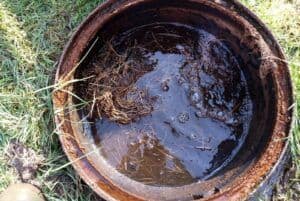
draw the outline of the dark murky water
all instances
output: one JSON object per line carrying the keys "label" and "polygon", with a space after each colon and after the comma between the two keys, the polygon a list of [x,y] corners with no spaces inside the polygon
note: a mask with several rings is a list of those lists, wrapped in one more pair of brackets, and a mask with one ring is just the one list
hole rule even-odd
{"label": "dark murky water", "polygon": [[[154,100],[152,113],[142,117],[134,122],[124,125],[118,124],[105,118],[95,120],[94,133],[99,144],[102,148],[100,153],[105,157],[108,162],[122,173],[133,179],[150,185],[163,186],[179,186],[202,180],[207,178],[223,167],[232,159],[239,149],[247,135],[252,113],[252,104],[248,92],[246,80],[234,55],[222,41],[217,39],[212,35],[203,30],[199,30],[178,24],[154,24],[137,28],[121,34],[112,42],[117,51],[122,53],[129,47],[134,47],[126,59],[127,63],[137,60],[142,60],[147,67],[151,66],[153,70],[145,74],[137,80],[134,87],[146,93]],[[143,94],[129,93],[126,98],[139,97],[141,102],[143,101]]]}

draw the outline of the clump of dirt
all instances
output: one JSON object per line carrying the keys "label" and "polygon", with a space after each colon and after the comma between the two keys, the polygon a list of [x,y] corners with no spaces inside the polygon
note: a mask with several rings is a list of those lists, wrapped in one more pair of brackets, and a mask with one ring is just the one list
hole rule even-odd
{"label": "clump of dirt", "polygon": [[133,46],[127,48],[126,51],[121,52],[117,51],[111,41],[107,41],[104,45],[93,59],[80,72],[80,78],[91,77],[86,82],[81,82],[77,88],[79,95],[90,102],[88,106],[90,112],[89,114],[91,118],[100,118],[104,116],[113,121],[123,124],[127,124],[135,120],[140,117],[151,113],[152,109],[151,103],[153,99],[149,97],[146,90],[141,90],[134,87],[134,83],[142,76],[146,73],[152,70],[152,65],[146,65],[140,50],[141,47]]}
{"label": "clump of dirt", "polygon": [[24,182],[28,183],[32,183],[35,177],[36,173],[38,169],[41,165],[44,160],[43,156],[38,154],[33,150],[27,147],[22,143],[17,140],[13,139],[15,140],[11,140],[6,150],[5,155],[7,158],[8,164],[16,170],[19,175],[21,181]]}

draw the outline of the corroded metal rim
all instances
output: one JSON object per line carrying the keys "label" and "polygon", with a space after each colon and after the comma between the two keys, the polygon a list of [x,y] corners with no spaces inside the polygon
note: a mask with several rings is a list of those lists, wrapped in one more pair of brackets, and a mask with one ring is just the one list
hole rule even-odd
{"label": "corroded metal rim", "polygon": [[[178,198],[186,199],[187,194],[195,195],[199,185],[187,186],[180,188],[170,188],[148,187],[144,191],[144,195],[139,194],[140,188],[128,190],[136,184],[135,182],[118,185],[105,174],[99,171],[102,168],[94,161],[97,161],[96,155],[92,154],[85,155],[90,152],[90,147],[85,145],[89,142],[80,135],[80,128],[71,122],[79,118],[68,108],[72,98],[64,91],[73,89],[70,85],[65,86],[61,81],[66,82],[72,78],[75,67],[80,60],[85,50],[91,43],[93,39],[103,24],[107,23],[112,17],[129,8],[140,3],[156,1],[159,0],[110,0],[96,8],[78,28],[66,46],[60,60],[58,67],[55,81],[59,88],[53,94],[53,98],[54,108],[56,112],[55,119],[57,127],[60,133],[60,140],[64,150],[70,161],[75,161],[73,165],[75,169],[84,180],[102,197],[108,200],[140,200],[159,199],[170,200]],[[270,50],[276,57],[275,63],[278,67],[272,70],[273,77],[275,81],[275,88],[277,92],[277,113],[274,127],[270,142],[267,143],[264,152],[254,161],[252,161],[247,170],[243,172],[228,185],[217,192],[207,194],[204,199],[211,200],[243,200],[254,194],[257,189],[267,180],[273,175],[276,168],[287,152],[288,143],[281,139],[288,137],[292,120],[292,111],[289,109],[293,102],[291,81],[287,65],[284,61],[284,56],[277,42],[271,33],[259,19],[246,8],[236,1],[219,1],[189,0],[189,2],[199,3],[218,8],[225,13],[231,13],[234,19],[238,19],[252,25],[261,36],[265,43],[270,46]],[[202,196],[194,196],[195,200]],[[164,192],[162,196],[160,192]]]}

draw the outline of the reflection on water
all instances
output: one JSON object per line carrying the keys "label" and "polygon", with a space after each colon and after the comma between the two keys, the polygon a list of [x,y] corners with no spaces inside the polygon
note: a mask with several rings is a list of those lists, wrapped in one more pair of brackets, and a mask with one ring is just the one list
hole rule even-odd
{"label": "reflection on water", "polygon": [[166,185],[171,185],[175,183],[179,185],[185,184],[193,181],[193,177],[189,173],[179,159],[171,155],[168,150],[165,149],[164,146],[159,143],[159,141],[152,136],[152,137],[145,135],[137,142],[133,142],[130,144],[126,155],[124,155],[119,161],[121,162],[117,165],[117,169],[121,172],[138,181],[148,184],[154,184],[158,183]]}
{"label": "reflection on water", "polygon": [[[115,48],[121,53],[128,47],[135,46],[134,51],[126,58],[128,62],[137,59],[135,55],[139,55],[139,60],[144,60],[145,65],[152,65],[153,70],[145,74],[136,81],[134,88],[146,91],[148,95],[154,99],[153,110],[150,115],[144,116],[129,124],[122,125],[109,120],[105,116],[101,119],[94,119],[93,130],[101,149],[100,154],[104,156],[108,162],[120,172],[135,180],[149,185],[166,186],[179,186],[191,183],[206,178],[227,164],[237,152],[247,134],[252,112],[252,104],[249,96],[246,82],[240,67],[232,52],[220,41],[207,32],[176,24],[156,24],[143,27],[121,34],[114,43]],[[138,94],[133,93],[123,97],[129,100],[133,97],[137,100]]]}

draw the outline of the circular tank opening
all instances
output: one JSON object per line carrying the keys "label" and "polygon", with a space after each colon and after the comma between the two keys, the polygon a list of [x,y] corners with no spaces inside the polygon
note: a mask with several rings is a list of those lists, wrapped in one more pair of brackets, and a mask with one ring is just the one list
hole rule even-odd
{"label": "circular tank opening", "polygon": [[[74,166],[83,177],[100,194],[109,199],[130,199],[161,200],[186,200],[204,198],[220,195],[231,189],[238,193],[238,197],[246,197],[274,165],[286,144],[282,141],[274,141],[278,136],[287,135],[290,119],[283,125],[278,125],[278,113],[291,117],[291,112],[286,112],[291,103],[289,74],[284,70],[286,63],[264,58],[282,57],[280,50],[264,27],[244,11],[239,14],[235,4],[216,3],[208,1],[155,1],[123,1],[117,3],[113,1],[96,10],[79,29],[67,47],[60,63],[56,81],[71,79],[74,73],[75,82],[60,93],[54,94],[54,104],[64,115],[57,115],[57,123],[65,134],[61,139],[66,152],[71,159],[87,154],[87,158]],[[248,182],[240,193],[237,185]],[[285,100],[281,94],[288,93]]]}
{"label": "circular tank opening", "polygon": [[75,85],[76,94],[90,103],[84,108],[83,115],[88,116],[95,141],[100,148],[99,154],[114,168],[130,178],[148,185],[163,186],[181,186],[209,178],[229,163],[238,152],[248,134],[252,115],[253,106],[246,78],[242,70],[245,66],[226,43],[211,33],[199,27],[193,27],[185,24],[171,23],[154,23],[136,27],[124,32],[112,34],[112,38],[102,40],[92,56],[82,64],[76,75],[76,79],[89,78]]}

